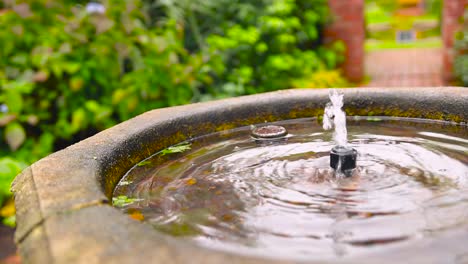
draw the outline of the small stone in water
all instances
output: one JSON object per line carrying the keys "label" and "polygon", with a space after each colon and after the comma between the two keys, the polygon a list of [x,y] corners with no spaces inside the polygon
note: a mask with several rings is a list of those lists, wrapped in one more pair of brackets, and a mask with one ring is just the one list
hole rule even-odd
{"label": "small stone in water", "polygon": [[283,137],[287,135],[287,130],[283,127],[281,126],[269,125],[267,126],[259,127],[252,130],[252,135],[257,138],[276,138]]}

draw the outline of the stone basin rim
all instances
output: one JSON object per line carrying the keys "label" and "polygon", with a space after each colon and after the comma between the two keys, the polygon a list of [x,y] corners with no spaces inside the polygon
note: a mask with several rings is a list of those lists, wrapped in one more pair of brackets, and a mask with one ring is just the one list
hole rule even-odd
{"label": "stone basin rim", "polygon": [[[159,233],[146,224],[137,222],[110,205],[109,201],[112,191],[120,178],[135,164],[157,151],[184,140],[209,133],[246,125],[286,119],[320,116],[328,99],[328,89],[294,89],[174,107],[152,110],[117,125],[58,152],[52,154],[31,165],[16,178],[12,186],[17,210],[17,228],[15,239],[24,263],[127,263],[152,261],[158,263],[297,263],[292,261],[243,256],[201,248],[186,240],[173,238]],[[468,119],[468,89],[457,87],[439,87],[435,88],[355,88],[343,89],[345,106],[348,115],[396,116],[432,119],[449,121],[465,130]],[[411,259],[417,255],[419,260],[425,256],[418,255],[427,245],[409,245],[386,253],[393,258],[386,260],[379,259],[379,254],[329,261],[320,260],[312,263],[369,263]],[[448,240],[461,239],[467,232],[448,233],[446,237],[432,243],[443,248]],[[460,245],[460,253],[467,253]],[[429,263],[435,260],[427,258]]]}

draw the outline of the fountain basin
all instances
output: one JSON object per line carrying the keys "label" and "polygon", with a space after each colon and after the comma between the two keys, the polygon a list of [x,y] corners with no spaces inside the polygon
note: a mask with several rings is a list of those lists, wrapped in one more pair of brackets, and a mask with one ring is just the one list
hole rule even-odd
{"label": "fountain basin", "polygon": [[[166,236],[153,230],[149,225],[135,221],[110,205],[110,198],[118,181],[131,167],[155,152],[190,138],[245,125],[296,118],[321,116],[328,97],[328,90],[314,90],[303,89],[283,91],[150,111],[107,130],[36,162],[19,175],[12,186],[17,210],[17,224],[16,240],[25,263],[116,263],[145,262],[149,259],[157,263],[291,263],[287,261],[277,261],[255,257],[248,257],[201,248],[187,241]],[[345,109],[348,116],[359,115],[391,116],[432,119],[450,121],[456,129],[466,129],[468,118],[468,90],[463,88],[429,88],[407,89],[363,88],[365,89],[345,89]],[[427,247],[441,248],[458,245],[460,254],[454,256],[463,262],[467,257],[466,245],[452,242],[468,236],[468,232],[450,234],[445,238],[421,245],[410,245],[385,252],[390,257],[382,260],[382,255],[368,255],[358,258],[346,259],[347,262],[381,263],[402,260],[409,261],[416,256],[420,262],[425,259],[420,253]],[[427,262],[442,262],[455,257],[441,255],[441,260],[427,258]]]}

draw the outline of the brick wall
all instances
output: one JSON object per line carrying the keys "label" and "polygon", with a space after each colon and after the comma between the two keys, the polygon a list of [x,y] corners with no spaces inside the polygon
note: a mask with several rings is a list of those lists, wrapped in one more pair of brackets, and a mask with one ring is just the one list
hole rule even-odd
{"label": "brick wall", "polygon": [[468,0],[443,0],[442,21],[442,35],[444,48],[443,51],[443,75],[444,79],[448,82],[453,81],[453,67],[452,67],[454,55],[453,44],[454,46],[454,36],[457,31],[461,29],[460,19],[463,14],[465,5],[468,5]]}
{"label": "brick wall", "polygon": [[347,48],[346,55],[346,60],[343,66],[343,71],[345,75],[349,80],[358,82],[362,80],[364,76],[364,47],[365,35],[364,12],[364,0],[329,0],[329,5],[333,19],[332,23],[325,29],[325,41],[330,42],[336,40],[341,40],[345,42]]}

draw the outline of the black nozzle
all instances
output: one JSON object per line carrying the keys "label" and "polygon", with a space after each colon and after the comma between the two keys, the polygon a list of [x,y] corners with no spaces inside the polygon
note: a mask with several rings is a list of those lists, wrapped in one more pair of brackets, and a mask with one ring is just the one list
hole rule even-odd
{"label": "black nozzle", "polygon": [[342,146],[337,146],[333,147],[330,153],[330,165],[333,169],[338,170],[348,176],[350,175],[351,170],[355,169],[356,167],[357,152],[355,149]]}

